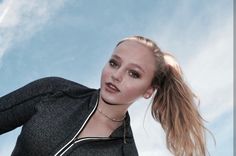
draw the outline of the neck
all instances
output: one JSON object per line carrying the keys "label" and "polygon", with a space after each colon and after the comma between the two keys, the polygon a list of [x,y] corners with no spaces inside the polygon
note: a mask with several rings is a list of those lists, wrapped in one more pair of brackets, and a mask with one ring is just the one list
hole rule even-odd
{"label": "neck", "polygon": [[106,101],[100,96],[99,98],[98,109],[99,109],[105,114],[111,118],[116,119],[123,119],[127,111],[127,107],[126,105],[118,104],[110,103]]}

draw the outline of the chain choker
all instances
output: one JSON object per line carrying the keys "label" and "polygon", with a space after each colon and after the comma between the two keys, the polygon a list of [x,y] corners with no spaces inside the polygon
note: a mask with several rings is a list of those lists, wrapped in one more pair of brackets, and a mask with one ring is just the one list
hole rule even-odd
{"label": "chain choker", "polygon": [[100,113],[107,118],[114,122],[121,122],[125,119],[126,115],[123,116],[122,119],[118,119],[110,117],[106,114],[99,108],[97,108],[98,112]]}

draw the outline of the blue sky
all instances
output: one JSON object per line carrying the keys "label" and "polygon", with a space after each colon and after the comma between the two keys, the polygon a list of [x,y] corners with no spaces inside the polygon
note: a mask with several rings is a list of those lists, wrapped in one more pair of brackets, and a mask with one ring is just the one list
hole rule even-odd
{"label": "blue sky", "polygon": [[[186,79],[192,88],[201,99],[200,109],[201,113],[206,120],[206,126],[215,134],[216,147],[208,135],[207,139],[210,154],[214,156],[233,155],[233,0],[181,0],[177,1],[171,0],[151,0],[147,1],[125,0],[114,1],[104,0],[87,1],[83,0],[39,0],[0,0],[0,97],[36,79],[47,76],[60,76],[91,87],[99,88],[101,70],[110,56],[115,45],[120,39],[132,35],[143,35],[156,41],[163,50],[173,53],[177,58],[183,69]],[[159,155],[167,156],[171,155],[165,147],[165,135],[159,124],[154,123],[148,111],[145,119],[145,111],[149,102],[142,99],[130,107],[131,120],[136,142],[140,155],[148,156]],[[0,155],[8,156],[14,147],[17,136],[20,132],[20,128],[0,136]]]}

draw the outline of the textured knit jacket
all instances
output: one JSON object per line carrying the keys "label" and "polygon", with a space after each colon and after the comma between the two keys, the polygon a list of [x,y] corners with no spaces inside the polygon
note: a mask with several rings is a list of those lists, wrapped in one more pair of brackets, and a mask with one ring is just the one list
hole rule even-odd
{"label": "textured knit jacket", "polygon": [[47,77],[32,82],[27,85],[8,94],[0,98],[0,134],[2,134],[23,125],[20,135],[18,137],[17,142],[11,156],[81,156],[136,156],[138,155],[132,132],[130,125],[130,119],[127,112],[123,125],[119,127],[108,137],[89,137],[77,139],[77,137],[84,127],[92,115],[96,110],[98,102],[99,93],[100,89],[92,89],[72,81],[57,77]]}

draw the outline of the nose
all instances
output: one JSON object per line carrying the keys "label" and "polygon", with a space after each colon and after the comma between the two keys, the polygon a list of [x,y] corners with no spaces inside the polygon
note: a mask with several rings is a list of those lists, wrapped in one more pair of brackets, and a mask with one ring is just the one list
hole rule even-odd
{"label": "nose", "polygon": [[121,82],[123,79],[123,72],[119,69],[117,70],[115,70],[112,74],[111,76],[112,80],[119,82]]}

